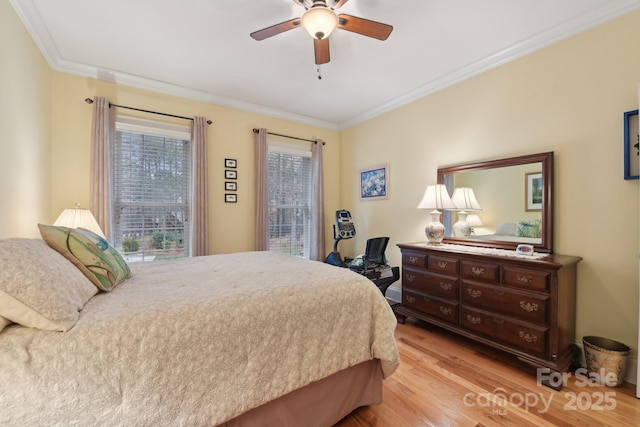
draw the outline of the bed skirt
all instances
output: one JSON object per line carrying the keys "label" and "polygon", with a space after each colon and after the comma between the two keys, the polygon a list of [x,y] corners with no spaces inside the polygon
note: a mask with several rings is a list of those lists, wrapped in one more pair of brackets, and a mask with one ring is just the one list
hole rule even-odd
{"label": "bed skirt", "polygon": [[343,370],[285,395],[275,400],[262,405],[220,425],[220,427],[262,427],[266,426],[295,427],[303,426],[314,427],[329,427],[334,425],[358,407],[382,403],[382,371],[379,359],[374,359]]}

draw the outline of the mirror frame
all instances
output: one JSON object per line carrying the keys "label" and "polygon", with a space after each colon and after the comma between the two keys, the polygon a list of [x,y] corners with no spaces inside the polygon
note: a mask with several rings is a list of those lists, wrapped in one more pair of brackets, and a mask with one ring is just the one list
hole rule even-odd
{"label": "mirror frame", "polygon": [[[554,175],[553,152],[546,152],[534,154],[488,161],[484,161],[439,168],[437,174],[437,180],[438,184],[444,184],[445,175],[474,171],[521,165],[540,162],[542,166],[543,187],[542,224],[541,243],[533,245],[536,252],[553,253],[553,218],[554,214],[553,205],[553,183]],[[516,249],[518,242],[506,242],[495,240],[477,240],[454,237],[444,237],[443,243],[506,249]]]}

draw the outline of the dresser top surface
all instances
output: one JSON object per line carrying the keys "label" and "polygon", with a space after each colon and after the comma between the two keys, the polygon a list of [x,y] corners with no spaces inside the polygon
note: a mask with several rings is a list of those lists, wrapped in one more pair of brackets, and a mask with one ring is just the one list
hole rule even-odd
{"label": "dresser top surface", "polygon": [[524,255],[516,253],[514,250],[480,247],[450,244],[433,245],[426,242],[418,242],[414,243],[403,243],[396,245],[403,250],[415,250],[429,252],[433,254],[440,253],[444,255],[451,254],[458,256],[478,259],[482,258],[484,259],[489,258],[501,262],[528,263],[535,265],[553,265],[559,267],[571,264],[577,263],[583,258],[575,256],[540,253],[535,253],[531,255]]}

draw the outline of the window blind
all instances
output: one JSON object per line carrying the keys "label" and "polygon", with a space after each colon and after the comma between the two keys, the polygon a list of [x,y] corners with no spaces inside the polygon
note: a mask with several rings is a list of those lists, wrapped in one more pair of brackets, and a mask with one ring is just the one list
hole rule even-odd
{"label": "window blind", "polygon": [[158,127],[149,127],[148,123],[136,123],[134,127],[129,123],[118,121],[113,151],[112,173],[113,177],[113,213],[114,245],[122,250],[129,261],[148,261],[156,258],[181,257],[189,255],[189,233],[191,169],[191,154],[189,136]]}
{"label": "window blind", "polygon": [[309,257],[310,235],[310,217],[311,155],[310,150],[293,144],[275,143],[270,142],[267,160],[268,176],[268,218],[269,222],[268,233],[268,249],[307,258]]}

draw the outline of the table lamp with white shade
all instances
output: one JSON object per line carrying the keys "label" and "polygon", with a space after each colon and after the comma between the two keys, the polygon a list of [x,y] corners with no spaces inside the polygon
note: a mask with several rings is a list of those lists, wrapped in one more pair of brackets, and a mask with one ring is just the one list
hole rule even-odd
{"label": "table lamp with white shade", "polygon": [[469,237],[472,229],[470,224],[468,223],[467,218],[468,214],[477,211],[482,210],[475,196],[473,189],[468,187],[459,187],[454,189],[452,200],[458,210],[458,220],[452,227],[452,233],[454,237]]}
{"label": "table lamp with white shade", "polygon": [[425,231],[429,244],[436,245],[441,244],[443,238],[445,233],[445,227],[440,221],[441,210],[453,210],[458,209],[450,197],[446,186],[442,184],[428,185],[421,200],[417,208],[420,209],[427,209],[431,210],[431,222],[425,227]]}
{"label": "table lamp with white shade", "polygon": [[56,220],[53,225],[58,226],[62,226],[72,228],[83,228],[89,230],[102,237],[106,238],[95,218],[89,209],[81,208],[79,203],[77,203],[74,208],[66,209],[63,210]]}

